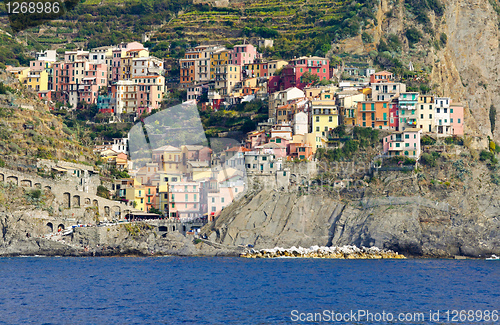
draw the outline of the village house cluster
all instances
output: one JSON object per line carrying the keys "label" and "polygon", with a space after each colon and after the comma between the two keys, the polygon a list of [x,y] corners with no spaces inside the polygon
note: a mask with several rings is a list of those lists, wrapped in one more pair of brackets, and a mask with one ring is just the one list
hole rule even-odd
{"label": "village house cluster", "polygon": [[100,113],[112,113],[119,119],[122,114],[131,114],[138,118],[144,111],[148,112],[159,107],[166,91],[163,60],[150,55],[148,49],[138,42],[133,42],[110,46],[106,46],[92,49],[88,51],[80,50],[66,51],[60,59],[54,49],[36,53],[35,60],[30,62],[30,67],[14,67],[8,66],[6,70],[18,78],[20,82],[28,88],[37,92],[40,99],[52,104],[57,101],[70,105],[75,109],[80,101],[89,104],[97,104]]}
{"label": "village house cluster", "polygon": [[112,193],[117,200],[124,201],[139,210],[146,212],[156,211],[170,218],[177,218],[183,221],[201,219],[212,219],[216,216],[230,203],[244,193],[246,184],[245,179],[246,175],[243,152],[247,149],[238,147],[229,148],[220,154],[214,155],[210,148],[200,145],[184,145],[178,148],[168,145],[157,148],[152,151],[152,162],[133,169],[130,161],[126,162],[126,153],[113,151],[112,147],[124,143],[125,139],[115,139],[114,143],[94,147],[95,151],[108,159],[114,159],[122,161],[121,165],[116,164],[117,169],[124,169],[128,164],[130,177],[116,180],[112,187]]}
{"label": "village house cluster", "polygon": [[[244,142],[215,155],[209,147],[195,145],[167,146],[152,149],[152,162],[136,166],[128,159],[128,139],[115,139],[111,142],[95,146],[94,150],[108,165],[120,170],[128,170],[130,178],[117,180],[111,189],[115,199],[124,201],[142,211],[155,211],[169,217],[184,219],[214,218],[230,203],[246,190],[246,174],[270,175],[278,182],[287,183],[286,161],[311,161],[319,148],[338,148],[339,142],[333,140],[333,130],[341,125],[363,127],[389,131],[382,140],[383,156],[403,156],[418,159],[421,153],[420,136],[427,134],[437,137],[462,136],[464,132],[464,106],[450,98],[408,91],[405,83],[397,81],[394,75],[387,71],[377,72],[372,68],[354,70],[340,65],[331,66],[328,58],[312,56],[294,58],[290,60],[265,60],[254,45],[245,43],[229,49],[218,45],[201,45],[187,51],[180,61],[179,87],[187,90],[187,102],[198,103],[202,110],[218,110],[255,99],[268,102],[268,121],[258,124],[258,129],[248,133]],[[35,61],[25,68],[7,67],[9,71],[28,87],[36,91],[42,99],[62,101],[74,106],[79,102],[97,104],[100,111],[118,116],[130,113],[138,117],[143,113],[159,107],[166,91],[163,60],[150,56],[148,49],[138,42],[82,51],[66,51],[63,60],[58,60],[55,50],[38,53]],[[357,81],[341,80],[342,74],[361,76]]]}
{"label": "village house cluster", "polygon": [[[256,150],[265,149],[272,152],[274,156],[289,160],[311,160],[318,148],[336,148],[338,142],[332,141],[332,131],[340,125],[366,127],[388,131],[393,133],[383,139],[383,155],[390,156],[402,155],[418,159],[421,153],[420,140],[422,134],[428,134],[434,137],[462,136],[464,132],[464,108],[461,103],[453,102],[451,98],[406,91],[406,83],[395,82],[393,74],[386,71],[376,72],[372,69],[366,69],[366,81],[359,82],[349,81],[341,81],[336,85],[313,86],[296,82],[294,86],[268,94],[268,122],[259,124],[259,129],[248,134],[245,145],[248,150]],[[263,171],[267,168],[259,166]],[[246,166],[251,169],[253,164]]]}

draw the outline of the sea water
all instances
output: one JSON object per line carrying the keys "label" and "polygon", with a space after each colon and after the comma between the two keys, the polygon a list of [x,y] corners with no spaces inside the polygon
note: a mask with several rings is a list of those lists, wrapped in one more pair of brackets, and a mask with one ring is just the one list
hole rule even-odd
{"label": "sea water", "polygon": [[[0,324],[264,324],[329,323],[355,324],[469,324],[484,320],[487,311],[494,317],[492,312],[500,309],[500,262],[479,260],[439,260],[433,259],[381,260],[272,259],[215,258],[201,257],[109,257],[103,258],[18,257],[14,258],[0,258]],[[474,320],[464,318],[464,312],[469,314],[475,312]]]}

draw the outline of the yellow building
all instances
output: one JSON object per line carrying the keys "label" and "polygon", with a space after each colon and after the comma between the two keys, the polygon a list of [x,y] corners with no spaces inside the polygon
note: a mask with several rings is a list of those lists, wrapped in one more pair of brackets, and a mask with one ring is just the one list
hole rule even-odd
{"label": "yellow building", "polygon": [[23,84],[29,89],[37,91],[43,91],[48,90],[48,72],[45,70],[41,70],[43,71],[30,72],[27,77],[23,80]]}
{"label": "yellow building", "polygon": [[6,71],[10,73],[13,77],[18,79],[21,83],[27,78],[30,72],[30,68],[28,67],[17,67],[7,66]]}
{"label": "yellow building", "polygon": [[126,199],[130,202],[136,201],[135,202],[135,208],[142,211],[146,211],[145,208],[145,187],[142,185],[137,185],[133,187],[126,188]]}
{"label": "yellow building", "polygon": [[134,49],[132,50],[127,50],[124,57],[122,53],[122,57],[120,59],[121,68],[120,71],[120,80],[130,80],[132,77],[132,67],[134,62],[133,60],[134,58],[147,57],[149,56],[149,51],[145,49]]}
{"label": "yellow building", "polygon": [[168,145],[161,147],[153,150],[152,154],[154,162],[159,164],[161,166],[161,170],[167,173],[177,174],[178,173],[185,173],[185,169],[182,160],[182,152],[180,148],[175,147]]}
{"label": "yellow building", "polygon": [[[268,71],[267,76],[273,76],[276,71],[287,65],[288,65],[288,61],[282,60],[272,60],[267,63],[267,69]],[[266,77],[266,75],[263,76]]]}
{"label": "yellow building", "polygon": [[210,79],[213,80],[217,79],[217,74],[221,73],[222,66],[223,66],[228,64],[229,54],[229,50],[225,49],[219,49],[210,55]]}
{"label": "yellow building", "polygon": [[350,91],[351,92],[341,92],[337,94],[339,101],[340,109],[343,116],[342,123],[346,125],[357,125],[357,103],[365,100],[366,95],[362,93]]}
{"label": "yellow building", "polygon": [[417,122],[416,127],[422,129],[423,132],[433,132],[435,124],[433,116],[434,104],[434,95],[419,95],[418,100],[416,114],[417,112]]}
{"label": "yellow building", "polygon": [[312,106],[311,110],[312,114],[312,131],[316,136],[316,148],[323,147],[328,135],[330,130],[332,130],[339,125],[339,118],[338,109],[336,105],[334,100],[323,100],[321,101],[312,101]]}

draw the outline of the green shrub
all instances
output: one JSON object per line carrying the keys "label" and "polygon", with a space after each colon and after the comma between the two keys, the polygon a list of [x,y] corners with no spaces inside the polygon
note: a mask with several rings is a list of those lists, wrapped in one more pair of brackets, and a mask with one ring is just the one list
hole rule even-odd
{"label": "green shrub", "polygon": [[434,155],[427,153],[423,153],[421,156],[420,161],[421,163],[426,165],[430,167],[435,167],[436,165],[436,158]]}
{"label": "green shrub", "polygon": [[490,160],[494,158],[493,152],[492,154],[491,152],[484,150],[483,149],[480,153],[479,158],[482,162],[483,161],[490,159]]}
{"label": "green shrub", "polygon": [[415,44],[421,41],[421,40],[423,36],[421,32],[417,29],[414,27],[413,27],[406,30],[405,35],[407,38],[411,47]]}
{"label": "green shrub", "polygon": [[421,145],[434,145],[436,142],[436,140],[427,135],[423,135],[425,136],[421,137]]}

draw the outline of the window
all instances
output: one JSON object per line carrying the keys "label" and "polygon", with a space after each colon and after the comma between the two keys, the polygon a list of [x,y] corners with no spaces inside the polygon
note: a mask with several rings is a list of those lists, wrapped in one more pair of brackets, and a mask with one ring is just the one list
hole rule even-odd
{"label": "window", "polygon": [[405,147],[409,147],[409,143],[405,143]]}
{"label": "window", "polygon": [[319,132],[320,130],[318,125],[316,128],[316,132]]}
{"label": "window", "polygon": [[429,114],[429,119],[432,119],[432,114]]}
{"label": "window", "polygon": [[329,116],[329,122],[333,122],[333,117],[331,116]]}
{"label": "window", "polygon": [[224,197],[221,198],[221,203],[224,203]]}
{"label": "window", "polygon": [[197,194],[194,194],[194,201],[197,201]]}
{"label": "window", "polygon": [[458,121],[459,125],[461,123],[461,119],[459,117]]}
{"label": "window", "polygon": [[450,118],[450,123],[453,123],[453,118]]}
{"label": "window", "polygon": [[319,116],[316,116],[316,122],[319,122]]}
{"label": "window", "polygon": [[212,212],[216,212],[216,207],[212,207],[211,210]]}
{"label": "window", "polygon": [[400,143],[397,142],[396,145],[396,147],[400,147]]}
{"label": "window", "polygon": [[454,109],[450,108],[450,112],[452,115],[453,111],[453,110]]}
{"label": "window", "polygon": [[188,198],[188,194],[185,194],[185,201],[189,201]]}

